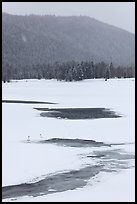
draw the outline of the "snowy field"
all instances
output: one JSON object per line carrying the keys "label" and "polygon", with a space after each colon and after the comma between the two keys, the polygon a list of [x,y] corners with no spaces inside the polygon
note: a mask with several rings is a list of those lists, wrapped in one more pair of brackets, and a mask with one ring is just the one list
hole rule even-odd
{"label": "snowy field", "polygon": [[[39,101],[48,102],[58,103],[56,104],[36,104],[2,103],[2,183],[3,187],[8,187],[25,183],[33,184],[36,183],[40,184],[44,179],[52,177],[57,179],[54,175],[65,176],[64,172],[70,172],[74,170],[79,174],[81,169],[96,168],[100,167],[100,171],[96,171],[92,177],[89,171],[89,178],[83,179],[76,185],[74,177],[74,183],[69,183],[67,190],[63,188],[64,182],[59,179],[59,187],[53,185],[48,189],[47,194],[38,195],[36,198],[32,195],[28,196],[24,194],[3,199],[3,202],[37,202],[39,201],[44,202],[75,201],[103,202],[107,201],[134,202],[135,198],[135,192],[134,181],[135,177],[134,168],[134,163],[135,121],[135,79],[111,79],[107,81],[103,79],[96,79],[92,80],[86,80],[79,82],[61,82],[54,80],[26,80],[14,81],[2,84],[2,100],[9,100]],[[123,116],[119,118],[105,118],[97,119],[75,120],[41,117],[39,111],[33,108],[108,108]],[[111,144],[111,146],[89,147],[82,147],[78,148],[74,147],[55,144],[40,143],[37,141],[45,141],[54,138],[72,139],[93,140],[97,142],[102,142],[106,144]],[[30,142],[27,143],[28,136],[30,136]],[[59,192],[60,185],[63,190]],[[99,157],[100,153],[104,155]]]}

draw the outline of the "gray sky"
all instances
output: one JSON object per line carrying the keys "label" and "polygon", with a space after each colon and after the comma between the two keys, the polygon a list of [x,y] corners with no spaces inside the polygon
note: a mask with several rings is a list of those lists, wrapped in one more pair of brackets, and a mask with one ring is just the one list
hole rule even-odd
{"label": "gray sky", "polygon": [[33,14],[43,15],[50,14],[54,14],[58,16],[65,16],[80,15],[84,15],[92,17],[96,19],[124,29],[130,32],[135,33],[135,2],[2,2],[2,11],[5,12],[12,14],[24,15]]}

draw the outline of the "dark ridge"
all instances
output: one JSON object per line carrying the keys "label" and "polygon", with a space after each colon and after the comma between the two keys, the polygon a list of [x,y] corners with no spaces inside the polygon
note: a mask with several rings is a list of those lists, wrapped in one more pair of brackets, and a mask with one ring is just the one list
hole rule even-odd
{"label": "dark ridge", "polygon": [[34,108],[39,111],[45,111],[39,114],[43,117],[47,117],[61,119],[72,119],[76,120],[81,119],[89,119],[106,118],[116,118],[121,117],[121,116],[117,114],[113,111],[110,111],[110,109],[102,108],[60,108],[56,109],[42,108]]}
{"label": "dark ridge", "polygon": [[31,104],[56,104],[58,103],[46,102],[35,101],[31,101],[17,100],[2,100],[2,103],[18,103]]}
{"label": "dark ridge", "polygon": [[38,141],[37,143],[45,144],[49,143],[54,144],[65,146],[74,147],[79,147],[77,148],[84,147],[96,147],[107,146],[111,146],[110,144],[106,144],[102,142],[97,142],[93,140],[89,140],[77,139],[71,139],[55,138],[51,138],[53,139]]}
{"label": "dark ridge", "polygon": [[[98,142],[94,140],[84,139],[77,139],[79,138],[75,139],[61,138],[52,138],[50,139],[44,140],[34,141],[30,141],[30,143],[47,144],[53,144],[65,146],[74,147],[95,147],[108,146],[108,147],[128,145],[135,144],[133,143],[110,143]],[[104,156],[103,152],[100,156],[100,153],[97,157],[99,156],[103,157]],[[29,142],[25,141],[23,142],[27,143]],[[91,157],[95,157],[93,156],[88,156]]]}
{"label": "dark ridge", "polygon": [[93,110],[91,111],[102,110],[108,110],[110,109],[100,108],[55,108],[57,109],[51,108],[33,108],[40,111],[59,111],[64,112],[73,111],[77,112],[82,111],[88,111]]}

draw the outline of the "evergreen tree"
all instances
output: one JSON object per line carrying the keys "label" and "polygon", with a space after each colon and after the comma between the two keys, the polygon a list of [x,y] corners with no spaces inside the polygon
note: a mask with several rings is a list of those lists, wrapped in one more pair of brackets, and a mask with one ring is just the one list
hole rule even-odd
{"label": "evergreen tree", "polygon": [[107,67],[105,75],[105,81],[108,81],[106,80],[110,78],[110,71],[109,67]]}

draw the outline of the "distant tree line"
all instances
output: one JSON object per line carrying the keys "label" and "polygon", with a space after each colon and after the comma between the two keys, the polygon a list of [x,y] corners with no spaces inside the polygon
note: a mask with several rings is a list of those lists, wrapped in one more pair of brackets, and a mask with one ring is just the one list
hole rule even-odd
{"label": "distant tree line", "polygon": [[40,64],[29,66],[15,66],[8,64],[4,64],[3,62],[2,69],[2,81],[7,82],[8,82],[13,79],[19,80],[20,79],[43,79],[41,78],[50,79],[54,79],[68,81],[79,81],[84,79],[105,78],[106,80],[110,78],[128,78],[135,77],[135,67],[129,66],[131,67],[121,67],[123,66],[114,67],[112,63],[111,64],[107,64],[103,62],[97,63],[93,63],[93,61],[86,61],[78,62],[74,61],[71,61],[62,63],[57,62],[53,64]]}

